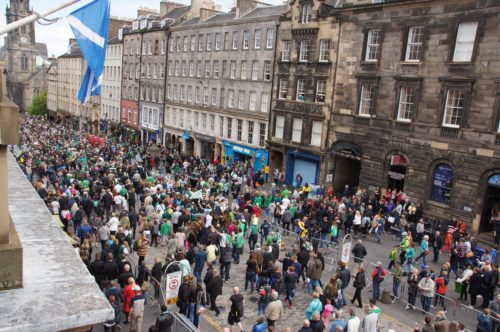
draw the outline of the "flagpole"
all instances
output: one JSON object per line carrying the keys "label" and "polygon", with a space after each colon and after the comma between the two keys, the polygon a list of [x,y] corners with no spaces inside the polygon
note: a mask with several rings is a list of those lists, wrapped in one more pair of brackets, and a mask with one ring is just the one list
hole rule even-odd
{"label": "flagpole", "polygon": [[40,13],[35,12],[35,13],[22,19],[13,22],[7,25],[0,28],[0,35],[7,33],[20,27],[33,22],[41,18],[43,18],[53,13],[72,5],[82,0],[70,0],[66,2],[51,9],[44,12]]}

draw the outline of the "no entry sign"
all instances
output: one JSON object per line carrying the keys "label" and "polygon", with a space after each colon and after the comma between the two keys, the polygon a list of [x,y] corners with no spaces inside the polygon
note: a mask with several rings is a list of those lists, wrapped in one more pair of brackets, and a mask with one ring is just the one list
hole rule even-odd
{"label": "no entry sign", "polygon": [[178,271],[167,274],[166,279],[166,288],[165,286],[166,291],[165,293],[167,306],[169,304],[175,304],[177,301],[179,288],[181,283],[181,271]]}

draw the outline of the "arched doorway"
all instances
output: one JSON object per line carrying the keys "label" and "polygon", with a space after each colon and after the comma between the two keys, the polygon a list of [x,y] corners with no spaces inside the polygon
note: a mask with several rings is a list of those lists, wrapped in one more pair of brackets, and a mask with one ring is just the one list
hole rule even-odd
{"label": "arched doorway", "polygon": [[479,231],[480,232],[489,232],[493,231],[493,223],[491,223],[491,219],[492,215],[500,210],[500,173],[498,173],[490,176],[487,181],[486,188],[485,196],[483,205],[483,209]]}
{"label": "arched doorway", "polygon": [[344,141],[338,141],[333,144],[330,152],[333,157],[333,170],[329,170],[329,174],[333,173],[332,183],[336,192],[342,192],[347,184],[351,189],[358,187],[361,168],[362,151],[360,147],[352,143]]}
{"label": "arched doorway", "polygon": [[397,152],[395,152],[388,155],[387,164],[388,168],[387,172],[388,178],[387,188],[394,190],[400,191],[404,191],[405,178],[407,169],[407,162],[406,157],[401,154]]}

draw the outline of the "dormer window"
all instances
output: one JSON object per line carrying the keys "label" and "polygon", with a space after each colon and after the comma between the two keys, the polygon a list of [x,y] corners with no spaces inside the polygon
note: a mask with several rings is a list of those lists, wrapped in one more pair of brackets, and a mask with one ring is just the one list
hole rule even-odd
{"label": "dormer window", "polygon": [[139,22],[138,20],[134,20],[133,23],[133,30],[137,30],[139,27]]}
{"label": "dormer window", "polygon": [[310,3],[305,3],[307,4],[303,4],[301,10],[301,23],[309,23],[312,11],[312,4]]}

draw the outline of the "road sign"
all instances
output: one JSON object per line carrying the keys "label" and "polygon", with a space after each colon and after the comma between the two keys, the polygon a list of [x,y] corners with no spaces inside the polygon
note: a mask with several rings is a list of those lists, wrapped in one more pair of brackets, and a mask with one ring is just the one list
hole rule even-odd
{"label": "road sign", "polygon": [[349,265],[349,261],[351,244],[351,237],[348,233],[344,238],[343,240],[341,256],[341,261],[347,266]]}
{"label": "road sign", "polygon": [[178,271],[167,274],[166,279],[166,288],[165,286],[166,291],[165,293],[166,301],[167,305],[171,304],[175,304],[177,301],[179,288],[181,283],[181,271]]}

